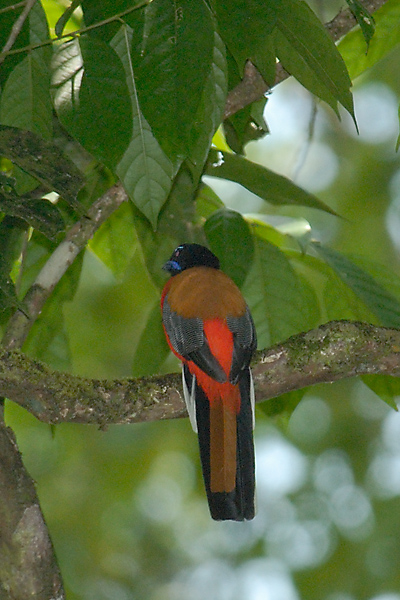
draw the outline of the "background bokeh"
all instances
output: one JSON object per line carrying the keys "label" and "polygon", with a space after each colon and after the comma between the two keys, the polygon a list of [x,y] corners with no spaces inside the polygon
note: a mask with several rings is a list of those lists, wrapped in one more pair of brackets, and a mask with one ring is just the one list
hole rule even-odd
{"label": "background bokeh", "polygon": [[[214,523],[209,516],[201,479],[196,438],[186,420],[111,427],[104,431],[93,426],[64,424],[51,429],[11,403],[7,403],[7,421],[16,432],[25,463],[35,482],[65,581],[69,600],[237,600],[400,600],[400,417],[360,381],[353,380],[310,388],[289,419],[284,413],[271,420],[259,406],[255,434],[257,462],[257,517],[250,523]],[[289,177],[332,207],[341,216],[337,218],[311,209],[273,208],[234,184],[208,179],[226,205],[245,214],[264,213],[266,219],[296,228],[300,218],[310,224],[312,236],[364,262],[370,270],[386,268],[400,275],[400,157],[396,152],[400,82],[398,77],[399,47],[353,82],[358,132],[346,113],[339,119],[290,79],[271,92],[265,114],[271,135],[246,147],[249,158]],[[76,295],[64,309],[70,361],[76,374],[109,378],[146,374],[142,353],[144,328],[151,313],[158,320],[159,292],[143,269],[139,248],[132,239],[132,255],[125,275],[118,280],[90,249],[85,253],[82,277]],[[162,367],[163,373],[179,367],[174,359],[168,356]],[[61,369],[66,360],[63,344],[53,365]],[[157,340],[149,336],[148,365]],[[56,3],[47,2],[47,9],[62,12]],[[101,243],[101,231],[93,243]]]}

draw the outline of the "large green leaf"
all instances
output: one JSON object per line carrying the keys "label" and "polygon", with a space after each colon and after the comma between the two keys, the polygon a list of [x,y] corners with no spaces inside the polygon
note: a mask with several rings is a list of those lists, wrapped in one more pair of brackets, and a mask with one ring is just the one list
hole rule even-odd
{"label": "large green leaf", "polygon": [[37,231],[34,231],[31,236],[28,244],[21,258],[21,264],[18,275],[18,284],[19,288],[18,292],[20,297],[24,297],[26,293],[32,285],[39,273],[54,251],[57,246],[55,242],[45,237]]}
{"label": "large green leaf", "polygon": [[352,79],[353,79],[375,64],[382,58],[388,54],[392,49],[400,43],[400,6],[398,0],[387,0],[379,10],[374,13],[374,17],[376,26],[375,33],[369,44],[368,53],[365,52],[365,40],[362,32],[359,28],[355,28],[344,37],[339,43],[338,48],[346,62],[349,73]]}
{"label": "large green leaf", "polygon": [[196,198],[196,211],[200,218],[208,219],[215,211],[224,208],[224,204],[214,191],[207,185],[201,182]]}
{"label": "large green leaf", "polygon": [[200,177],[202,171],[210,148],[212,139],[222,120],[226,99],[228,82],[227,79],[227,63],[225,53],[225,47],[219,35],[216,31],[214,34],[214,43],[211,67],[206,80],[200,101],[190,134],[190,140],[189,145],[191,149],[190,158],[190,163],[192,166],[192,171],[196,179]]}
{"label": "large green leaf", "polygon": [[255,194],[272,204],[280,205],[283,204],[291,204],[312,207],[334,214],[335,212],[313,195],[298,187],[285,177],[277,174],[262,166],[252,162],[242,157],[218,150],[212,149],[210,152],[205,174],[237,182]]}
{"label": "large green leaf", "polygon": [[119,56],[125,69],[127,84],[132,104],[133,126],[131,141],[116,170],[130,198],[149,220],[153,227],[156,228],[158,215],[171,189],[174,172],[172,163],[164,153],[153,134],[149,125],[143,115],[139,104],[136,86],[135,76],[131,59],[130,50],[132,43],[132,29],[127,25],[123,25],[112,41],[112,45]]}
{"label": "large green leaf", "polygon": [[65,156],[55,144],[45,140],[29,131],[25,131],[12,127],[0,126],[0,155],[8,158],[22,169],[35,177],[49,189],[57,192],[68,202],[78,207],[76,196],[83,183],[83,177],[72,161]]}
{"label": "large green leaf", "polygon": [[57,50],[53,64],[54,104],[60,120],[69,132],[91,153],[109,167],[115,168],[123,155],[130,141],[132,125],[132,114],[131,105],[124,68],[116,52],[109,46],[100,40],[86,36],[82,36],[78,39],[61,45]]}
{"label": "large green leaf", "polygon": [[147,220],[138,215],[135,220],[135,227],[142,250],[143,259],[147,269],[156,287],[160,287],[165,283],[166,277],[161,267],[169,258],[176,247],[184,242],[194,242],[205,243],[205,236],[200,228],[194,226],[196,218],[195,209],[194,196],[197,188],[194,183],[189,170],[184,164],[175,179],[174,184],[169,197],[160,214],[157,232],[152,228]]}
{"label": "large green leaf", "polygon": [[65,328],[64,317],[62,307],[64,303],[72,300],[77,288],[81,272],[83,257],[82,252],[69,268],[56,286],[51,296],[47,301],[39,317],[35,322],[24,345],[24,351],[33,356],[60,370],[71,370],[72,366],[68,339]]}
{"label": "large green leaf", "polygon": [[274,245],[255,236],[254,240],[255,252],[253,263],[242,290],[245,297],[250,307],[257,327],[258,343],[259,347],[264,348],[271,344],[282,340],[294,334],[308,329],[316,325],[319,319],[319,309],[315,294],[312,289],[294,270],[286,256]]}
{"label": "large green leaf", "polygon": [[240,288],[244,282],[252,263],[254,251],[253,239],[248,224],[238,212],[226,209],[220,209],[211,216],[206,222],[204,226],[205,233],[211,249],[218,257],[221,263],[221,269],[232,278]]}
{"label": "large green leaf", "polygon": [[96,27],[90,31],[90,35],[101,39],[108,42],[110,41],[120,28],[121,23],[126,23],[131,26],[136,22],[134,14],[136,10],[136,5],[143,6],[141,0],[136,1],[130,0],[113,0],[113,2],[100,2],[97,0],[82,0],[81,3],[85,25],[92,26],[102,21],[109,20],[110,22],[99,27]]}
{"label": "large green leaf", "polygon": [[202,97],[203,90],[212,65],[214,42],[214,27],[211,13],[205,0],[177,0],[173,3],[162,0],[153,0],[144,10],[133,13],[137,23],[130,22],[133,32],[133,44],[132,61],[140,105],[146,119],[163,149],[174,164],[178,164],[190,154],[191,131]]}
{"label": "large green leaf", "polygon": [[132,374],[134,377],[151,375],[161,372],[161,368],[170,352],[169,345],[168,347],[162,325],[160,305],[159,299],[157,299],[152,309],[148,315],[147,321],[135,351],[133,363],[133,370]]}
{"label": "large green leaf", "polygon": [[344,282],[328,263],[325,263],[327,278],[322,295],[327,320],[343,320],[341,319],[362,321],[372,323],[378,323],[379,319],[376,316],[367,306],[360,296]]}
{"label": "large green leaf", "polygon": [[81,4],[81,0],[72,0],[71,4],[69,5],[58,20],[55,26],[55,32],[57,37],[61,37],[63,33],[65,27],[75,11]]}
{"label": "large green leaf", "polygon": [[216,0],[214,4],[220,32],[226,44],[237,63],[241,75],[246,61],[250,59],[256,62],[255,58],[264,51],[268,34],[272,32],[277,20],[277,12],[282,1],[267,2],[263,0]]}
{"label": "large green leaf", "polygon": [[350,91],[351,81],[344,62],[334,43],[317,17],[303,0],[287,0],[279,5],[275,39],[277,55],[286,69],[313,93],[325,100],[334,108],[336,101],[341,103],[354,117],[353,99]]}
{"label": "large green leaf", "polygon": [[331,267],[342,280],[367,306],[379,319],[382,324],[389,327],[400,327],[400,302],[389,292],[380,285],[371,275],[355,264],[348,258],[342,254],[332,249],[317,243],[313,243],[313,246],[320,255]]}
{"label": "large green leaf", "polygon": [[127,269],[137,247],[137,239],[135,233],[135,223],[132,204],[127,203],[123,203],[120,208],[111,215],[96,233],[93,239],[90,243],[90,248],[106,266],[110,269],[117,281],[121,281],[125,275]]}
{"label": "large green leaf", "polygon": [[52,139],[52,107],[49,89],[50,85],[50,74],[45,62],[34,52],[27,55],[15,68],[8,78],[1,95],[0,106],[0,120],[2,124],[32,131],[46,139]]}
{"label": "large green leaf", "polygon": [[[53,127],[53,115],[50,94],[50,62],[52,51],[49,46],[45,46],[28,53],[20,55],[13,70],[10,70],[8,78],[3,87],[0,103],[0,123],[5,125],[14,126],[34,132],[46,139],[51,139]],[[28,27],[30,44],[35,45],[49,40],[49,31],[45,14],[41,4],[36,2],[29,13],[23,28]],[[13,173],[19,193],[24,193],[36,188],[38,184],[36,180],[17,167],[13,168]],[[3,73],[4,64],[0,69]],[[4,71],[8,72],[7,65]]]}
{"label": "large green leaf", "polygon": [[[45,12],[41,2],[35,2],[29,12],[28,18],[26,18],[12,48],[14,50],[31,45],[36,45],[49,39],[49,30]],[[0,8],[12,7],[12,10],[6,10],[0,14],[0,48],[3,48],[10,35],[11,30],[20,14],[23,9],[23,5],[17,4],[11,0],[0,0]],[[8,77],[18,64],[26,58],[26,54],[21,52],[7,56],[1,66],[0,73],[0,87],[2,88]],[[52,51],[50,45],[33,51],[36,60],[40,59],[48,63],[51,57]]]}

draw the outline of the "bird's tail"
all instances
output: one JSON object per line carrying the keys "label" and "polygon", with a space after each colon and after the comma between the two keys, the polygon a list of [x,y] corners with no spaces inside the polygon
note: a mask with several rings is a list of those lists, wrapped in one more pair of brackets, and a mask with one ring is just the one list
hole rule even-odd
{"label": "bird's tail", "polygon": [[[204,479],[211,516],[216,520],[248,520],[254,518],[255,468],[253,432],[252,383],[250,369],[242,371],[237,385],[215,383],[221,391],[219,402],[216,398],[217,394],[210,400],[210,390],[205,390],[196,383],[193,391],[195,395],[196,417],[201,459]],[[192,376],[186,368],[185,378],[190,390]],[[226,391],[238,397],[227,401]]]}

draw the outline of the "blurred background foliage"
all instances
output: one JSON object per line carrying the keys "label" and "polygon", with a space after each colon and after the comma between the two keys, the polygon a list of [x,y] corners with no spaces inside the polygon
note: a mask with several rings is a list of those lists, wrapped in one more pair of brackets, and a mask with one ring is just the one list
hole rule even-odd
{"label": "blurred background foliage", "polygon": [[[187,420],[109,427],[104,432],[93,426],[63,424],[51,429],[12,403],[7,404],[7,422],[16,432],[27,469],[35,480],[70,600],[204,600],[299,600],[400,600],[400,416],[370,389],[376,386],[381,397],[393,395],[392,381],[380,378],[380,382],[355,380],[315,387],[281,402],[258,405],[256,435],[258,516],[250,523],[214,523],[209,516],[201,479],[196,438]],[[365,56],[365,42],[359,32],[348,35],[339,48],[354,79],[354,101],[358,132],[350,115],[340,108],[341,119],[291,78],[275,88],[268,98],[264,115],[271,134],[246,146],[247,158],[287,177],[332,208],[340,217],[312,208],[270,205],[236,183],[209,176],[197,204],[198,218],[211,215],[220,204],[247,216],[255,241],[253,265],[242,285],[257,322],[260,347],[333,318],[356,318],[377,322],[377,309],[359,299],[328,264],[300,251],[314,239],[346,255],[376,278],[382,288],[400,300],[400,159],[396,151],[398,132],[400,34],[396,18],[400,4],[391,0],[393,26],[381,36],[377,17],[377,40]],[[103,378],[145,375],[179,369],[165,344],[160,327],[158,302],[164,276],[157,270],[173,249],[175,235],[161,231],[152,270],[145,252],[149,231],[134,205],[123,205],[99,231],[82,257],[56,290],[61,302],[48,305],[33,330],[24,349],[54,366],[80,375]],[[20,285],[27,287],[43,261],[43,240],[36,233],[30,251],[31,274],[27,269]],[[64,3],[47,0],[42,3],[53,28],[65,9]],[[312,6],[326,22],[342,5],[337,2],[314,2]],[[93,195],[107,186],[107,175],[97,166],[93,173]],[[215,138],[216,147],[227,150],[222,131]],[[79,12],[67,24],[71,31],[80,25]],[[260,280],[271,302],[259,295]],[[213,228],[206,234],[213,240]]]}

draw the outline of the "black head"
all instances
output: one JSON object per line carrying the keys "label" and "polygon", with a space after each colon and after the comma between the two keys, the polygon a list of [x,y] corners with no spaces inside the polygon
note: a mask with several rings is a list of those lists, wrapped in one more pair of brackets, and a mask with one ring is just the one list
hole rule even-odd
{"label": "black head", "polygon": [[207,248],[198,244],[182,244],[176,248],[171,257],[162,268],[172,274],[170,275],[175,275],[187,269],[198,266],[205,266],[217,269],[219,269],[219,259]]}

